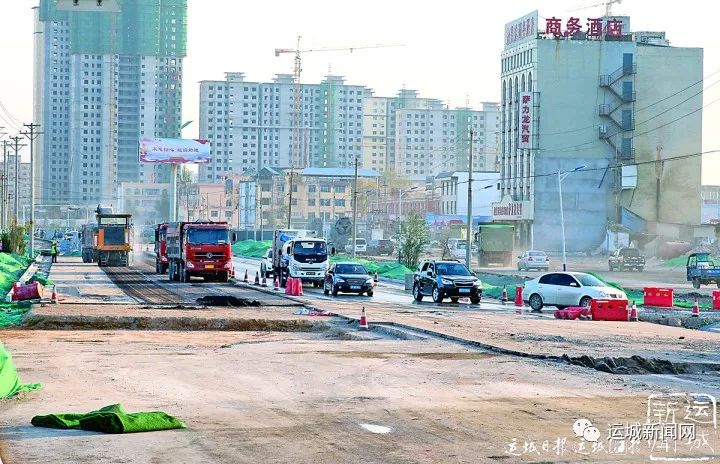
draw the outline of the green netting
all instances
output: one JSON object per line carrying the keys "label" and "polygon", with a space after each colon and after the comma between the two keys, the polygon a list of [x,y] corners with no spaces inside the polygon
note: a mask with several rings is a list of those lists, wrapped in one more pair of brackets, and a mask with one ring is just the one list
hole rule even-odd
{"label": "green netting", "polygon": [[22,325],[23,316],[30,310],[30,303],[18,302],[20,303],[0,303],[0,328],[15,327]]}
{"label": "green netting", "polygon": [[0,295],[3,297],[9,291],[13,284],[25,271],[31,262],[29,258],[7,253],[0,253]]}
{"label": "green netting", "polygon": [[113,434],[145,432],[175,429],[186,428],[185,424],[174,417],[160,411],[128,413],[121,404],[113,404],[96,411],[91,411],[87,413],[64,413],[39,416],[34,416],[31,421],[33,426],[63,429],[79,429]]}
{"label": "green netting", "polygon": [[272,245],[272,241],[268,240],[264,241],[246,240],[237,242],[232,245],[232,250],[235,255],[243,257],[259,258],[263,257],[266,252]]}
{"label": "green netting", "polygon": [[43,276],[39,274],[34,274],[29,280],[28,278],[28,283],[36,282],[36,281],[43,285],[45,287],[49,287],[55,285],[54,281],[53,281],[47,277]]}
{"label": "green netting", "polygon": [[8,352],[0,342],[0,398],[4,398],[9,397],[21,392],[32,391],[41,388],[41,384],[22,384],[19,379],[16,368],[9,351]]}
{"label": "green netting", "polygon": [[392,279],[404,279],[405,274],[414,272],[402,264],[394,262],[378,262],[369,260],[362,258],[356,258],[332,256],[330,259],[330,263],[343,262],[352,262],[362,264],[369,272],[373,274],[377,272],[379,276]]}

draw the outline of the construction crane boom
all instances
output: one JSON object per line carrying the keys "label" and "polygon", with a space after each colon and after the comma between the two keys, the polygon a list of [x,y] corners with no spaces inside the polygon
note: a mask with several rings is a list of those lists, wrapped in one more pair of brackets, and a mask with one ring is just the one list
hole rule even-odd
{"label": "construction crane boom", "polygon": [[623,0],[609,0],[602,2],[591,5],[584,6],[575,8],[568,11],[577,11],[591,8],[601,6],[605,6],[606,11],[604,16],[612,16],[612,4],[621,4]]}
{"label": "construction crane boom", "polygon": [[348,51],[351,53],[356,50],[398,47],[403,47],[403,44],[383,44],[367,45],[355,47],[341,47],[302,49],[300,47],[301,36],[298,35],[296,48],[292,49],[284,48],[276,48],[274,51],[275,56],[278,57],[283,54],[294,54],[294,96],[293,105],[294,109],[293,116],[293,151],[290,162],[291,166],[300,168],[307,167],[308,160],[302,158],[300,147],[300,130],[302,123],[302,107],[301,84],[302,61],[301,57],[302,53],[321,52]]}

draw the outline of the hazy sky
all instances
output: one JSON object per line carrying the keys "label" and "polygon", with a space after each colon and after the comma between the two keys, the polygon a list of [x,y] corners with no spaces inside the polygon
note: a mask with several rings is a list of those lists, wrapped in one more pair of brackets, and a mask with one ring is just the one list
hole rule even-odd
{"label": "hazy sky", "polygon": [[[402,48],[360,50],[353,52],[308,52],[303,59],[303,82],[319,82],[331,67],[332,73],[345,76],[348,83],[365,85],[374,89],[377,95],[392,96],[402,87],[418,90],[422,96],[440,98],[454,106],[464,104],[467,98],[476,107],[480,101],[499,101],[499,58],[503,45],[503,24],[537,8],[541,16],[566,18],[572,15],[584,18],[604,14],[604,6],[569,12],[576,8],[596,4],[600,0],[508,0],[501,2],[448,0],[420,2],[407,0],[366,0],[359,2],[321,0],[257,2],[238,0],[188,0],[188,55],[184,63],[184,120],[196,121],[183,132],[186,137],[196,136],[198,128],[198,80],[222,79],[226,71],[245,71],[247,80],[268,81],[277,73],[292,73],[292,55],[274,56],[274,48],[294,48],[297,34],[303,35],[301,48],[343,47],[383,44],[405,44]],[[665,30],[672,45],[705,48],[704,76],[720,69],[720,41],[717,35],[717,18],[707,7],[715,3],[701,0],[674,1],[664,0],[626,0],[614,6],[614,14],[630,14],[632,30]],[[0,100],[14,117],[29,122],[32,115],[32,8],[38,0],[0,0],[0,41],[3,66],[0,71]],[[720,102],[709,105],[703,112],[704,130],[703,151],[720,149],[720,106]],[[705,157],[703,182],[720,184],[720,153]],[[705,105],[720,97],[720,76],[714,75],[705,84]],[[4,115],[0,107],[0,126],[9,126],[1,119]]]}

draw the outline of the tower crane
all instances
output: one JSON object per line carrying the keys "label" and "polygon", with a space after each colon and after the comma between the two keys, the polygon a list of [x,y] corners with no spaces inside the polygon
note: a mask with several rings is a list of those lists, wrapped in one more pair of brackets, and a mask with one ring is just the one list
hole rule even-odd
{"label": "tower crane", "polygon": [[600,6],[605,6],[606,9],[605,16],[612,16],[612,4],[621,4],[623,0],[606,0],[606,1],[591,5],[584,6],[573,9],[568,11],[576,11],[595,7]]}
{"label": "tower crane", "polygon": [[351,53],[356,50],[395,47],[401,47],[405,45],[399,44],[386,45],[381,44],[352,47],[324,48],[300,49],[301,36],[298,34],[296,47],[294,49],[282,48],[276,48],[274,51],[275,56],[278,57],[283,54],[294,54],[294,70],[293,77],[294,81],[293,114],[293,150],[291,162],[291,167],[298,163],[300,168],[304,167],[306,160],[301,159],[300,144],[300,127],[302,123],[302,106],[301,83],[302,61],[301,55],[305,53],[318,52],[349,51]]}

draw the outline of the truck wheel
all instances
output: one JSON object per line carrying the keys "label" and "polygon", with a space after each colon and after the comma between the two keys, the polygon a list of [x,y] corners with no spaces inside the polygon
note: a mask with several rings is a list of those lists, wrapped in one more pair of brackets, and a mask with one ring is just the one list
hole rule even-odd
{"label": "truck wheel", "polygon": [[227,272],[223,272],[216,276],[218,281],[222,283],[226,283],[229,282],[229,273]]}
{"label": "truck wheel", "polygon": [[181,279],[183,283],[189,283],[190,281],[190,275],[188,271],[183,267],[181,270]]}
{"label": "truck wheel", "polygon": [[418,284],[415,284],[413,287],[413,294],[415,301],[421,302],[423,300],[423,296],[421,292]]}
{"label": "truck wheel", "polygon": [[701,285],[700,279],[694,278],[692,282],[692,284],[695,289],[699,289]]}

